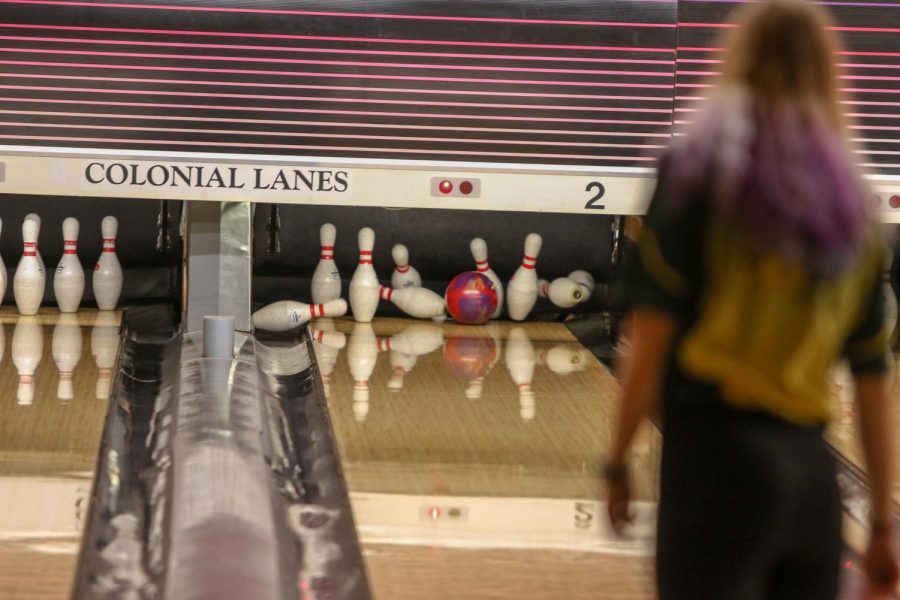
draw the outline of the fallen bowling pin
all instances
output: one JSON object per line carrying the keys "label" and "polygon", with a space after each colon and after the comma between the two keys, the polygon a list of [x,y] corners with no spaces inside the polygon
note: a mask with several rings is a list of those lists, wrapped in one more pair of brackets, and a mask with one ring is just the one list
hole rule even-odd
{"label": "fallen bowling pin", "polygon": [[321,251],[320,258],[311,280],[311,292],[313,304],[322,304],[340,297],[341,287],[341,278],[334,259],[334,246],[336,238],[336,227],[330,223],[324,223],[320,229],[320,239]]}
{"label": "fallen bowling pin", "polygon": [[545,365],[553,372],[562,375],[567,375],[573,372],[579,371],[583,371],[590,363],[592,355],[587,349],[571,343],[563,343],[555,346],[548,350],[541,353],[538,359],[538,363]]}
{"label": "fallen bowling pin", "polygon": [[273,331],[286,331],[305,324],[310,321],[322,317],[343,316],[347,310],[347,302],[341,298],[322,304],[309,304],[293,301],[281,301],[270,304],[255,312],[252,317],[252,323],[255,328]]}
{"label": "fallen bowling pin", "polygon": [[418,287],[398,289],[387,288],[382,286],[380,290],[380,298],[393,302],[396,306],[409,315],[418,318],[432,318],[444,316],[446,307],[444,299],[439,295],[426,288]]}
{"label": "fallen bowling pin", "polygon": [[538,297],[547,298],[556,306],[563,308],[569,308],[578,304],[583,301],[585,295],[584,290],[582,285],[566,277],[555,278],[552,283],[542,279],[538,280]]}
{"label": "fallen bowling pin", "polygon": [[444,342],[443,330],[437,326],[423,323],[409,326],[396,335],[378,340],[378,351],[395,351],[405,354],[419,356],[428,354],[442,347]]}
{"label": "fallen bowling pin", "polygon": [[407,247],[402,244],[396,244],[392,249],[392,257],[395,263],[396,267],[392,274],[391,281],[391,288],[398,289],[413,287],[421,287],[422,283],[421,277],[417,270],[409,264],[409,253]]}
{"label": "fallen bowling pin", "polygon": [[581,302],[587,302],[592,295],[595,287],[595,281],[593,276],[588,271],[582,270],[577,270],[570,273],[567,277],[581,286],[583,294]]}
{"label": "fallen bowling pin", "polygon": [[521,265],[510,280],[507,290],[507,303],[509,316],[513,320],[520,321],[525,319],[533,308],[536,301],[538,292],[537,277],[535,270],[537,258],[542,246],[542,237],[536,233],[530,233],[525,238],[523,260]]}

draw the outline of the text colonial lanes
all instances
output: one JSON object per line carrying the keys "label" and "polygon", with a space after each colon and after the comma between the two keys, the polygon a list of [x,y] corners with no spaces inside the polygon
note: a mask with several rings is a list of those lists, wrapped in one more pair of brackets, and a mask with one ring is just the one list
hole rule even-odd
{"label": "text colonial lanes", "polygon": [[85,180],[92,185],[137,186],[165,187],[169,188],[242,189],[345,194],[350,189],[350,176],[349,171],[323,168],[252,167],[244,166],[196,165],[170,163],[112,162],[91,162],[85,166],[84,174]]}

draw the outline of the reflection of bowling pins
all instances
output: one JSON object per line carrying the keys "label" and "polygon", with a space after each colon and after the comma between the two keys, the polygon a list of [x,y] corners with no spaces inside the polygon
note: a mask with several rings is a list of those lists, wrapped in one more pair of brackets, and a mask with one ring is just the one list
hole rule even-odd
{"label": "reflection of bowling pins", "polygon": [[255,312],[252,317],[252,323],[255,328],[273,331],[286,331],[305,324],[310,321],[323,317],[345,315],[347,308],[347,304],[345,300],[339,298],[322,304],[309,304],[292,301],[281,301],[270,304]]}
{"label": "reflection of bowling pins", "polygon": [[583,301],[585,295],[582,285],[566,277],[555,278],[551,283],[541,279],[538,282],[538,297],[547,298],[556,306],[563,308],[570,308]]}
{"label": "reflection of bowling pins", "polygon": [[408,315],[419,318],[433,318],[443,316],[445,312],[445,303],[443,298],[431,290],[421,287],[410,287],[399,289],[380,287],[380,298],[392,302]]}
{"label": "reflection of bowling pins", "polygon": [[74,398],[73,373],[80,360],[82,352],[82,331],[75,316],[70,314],[62,314],[54,329],[52,339],[52,355],[59,372],[59,380],[57,396],[59,400],[69,401]]}
{"label": "reflection of bowling pins", "polygon": [[15,301],[21,315],[36,315],[43,299],[45,283],[45,273],[42,266],[37,257],[37,235],[39,224],[33,219],[26,219],[22,224],[23,254],[15,272],[13,285]]}
{"label": "reflection of bowling pins", "polygon": [[330,223],[324,223],[320,229],[320,238],[321,250],[320,259],[314,272],[311,283],[313,304],[322,304],[340,297],[341,287],[340,275],[334,260],[334,246],[336,238],[336,227]]}
{"label": "reflection of bowling pins", "polygon": [[470,249],[476,264],[477,271],[488,277],[493,283],[496,289],[498,303],[495,311],[491,317],[495,319],[499,317],[502,311],[504,296],[504,287],[500,279],[490,266],[488,260],[488,252],[486,242],[481,238],[474,238],[470,243]]}
{"label": "reflection of bowling pins", "polygon": [[405,354],[420,356],[430,353],[442,347],[443,343],[443,331],[439,326],[421,323],[411,325],[398,334],[379,341],[378,349],[382,351],[395,351]]}
{"label": "reflection of bowling pins", "polygon": [[118,226],[118,220],[112,216],[105,216],[101,223],[101,227],[103,242],[101,255],[95,266],[92,279],[92,285],[96,302],[100,310],[111,310],[115,309],[121,293],[123,282],[123,276],[122,269],[116,254],[116,241]]}
{"label": "reflection of bowling pins", "polygon": [[566,375],[576,371],[583,371],[590,362],[592,354],[587,349],[572,343],[562,343],[540,354],[538,358],[538,363],[546,365],[552,372],[562,375]]}
{"label": "reflection of bowling pins", "polygon": [[536,360],[534,349],[524,329],[520,327],[515,327],[510,331],[506,346],[505,359],[511,378],[518,387],[520,404],[520,415],[523,420],[529,421],[534,419],[536,410],[535,397],[532,387],[533,372]]}
{"label": "reflection of bowling pins", "polygon": [[392,375],[387,385],[388,389],[394,392],[402,391],[405,376],[412,370],[417,361],[417,355],[403,353],[392,350],[390,353],[390,363],[392,371]]}
{"label": "reflection of bowling pins", "polygon": [[17,394],[17,400],[20,405],[31,405],[34,398],[34,373],[42,358],[43,346],[43,329],[36,317],[21,317],[16,324],[13,335],[11,350],[12,359],[18,373],[19,379]]}
{"label": "reflection of bowling pins", "polygon": [[359,258],[359,263],[351,279],[349,290],[350,307],[354,320],[366,323],[372,321],[379,302],[379,282],[373,266],[373,253],[375,234],[371,228],[365,227],[358,232]]}
{"label": "reflection of bowling pins", "polygon": [[422,283],[421,277],[417,270],[409,264],[409,253],[407,247],[402,244],[396,244],[392,249],[392,254],[396,267],[392,274],[391,281],[391,288],[398,289],[412,287],[420,287]]}
{"label": "reflection of bowling pins", "polygon": [[581,286],[583,294],[581,302],[587,302],[593,293],[595,285],[595,281],[592,275],[588,271],[582,270],[577,270],[570,273],[567,278],[575,282]]}
{"label": "reflection of bowling pins", "polygon": [[353,396],[353,411],[357,421],[364,421],[369,409],[369,387],[368,382],[376,366],[379,348],[375,333],[371,325],[367,323],[356,323],[351,333],[348,344],[347,355],[350,371],[354,381]]}
{"label": "reflection of bowling pins", "polygon": [[97,324],[91,330],[91,351],[98,368],[98,375],[96,387],[96,398],[101,399],[108,399],[110,394],[113,368],[116,360],[119,340],[119,327]]}
{"label": "reflection of bowling pins", "polygon": [[511,319],[520,321],[526,318],[536,302],[538,290],[537,281],[537,276],[535,271],[536,261],[542,246],[542,237],[536,233],[529,233],[525,240],[523,262],[514,274],[509,283],[507,290],[507,307]]}
{"label": "reflection of bowling pins", "polygon": [[317,321],[315,326],[309,328],[310,335],[313,341],[313,345],[326,399],[330,394],[330,378],[336,364],[340,350],[346,346],[346,336],[342,332],[336,331],[334,321],[328,317]]}
{"label": "reflection of bowling pins", "polygon": [[53,282],[54,293],[60,312],[65,313],[73,313],[77,311],[83,296],[84,288],[84,271],[77,255],[77,240],[79,232],[79,221],[72,216],[64,220],[62,226],[64,245],[63,255],[55,271]]}

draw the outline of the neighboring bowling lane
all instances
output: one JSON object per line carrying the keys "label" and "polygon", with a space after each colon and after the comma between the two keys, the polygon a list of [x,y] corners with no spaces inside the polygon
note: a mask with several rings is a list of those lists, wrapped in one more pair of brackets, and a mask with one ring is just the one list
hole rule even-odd
{"label": "neighboring bowling lane", "polygon": [[313,339],[320,330],[329,344],[315,344],[319,364],[329,371],[328,403],[372,588],[375,598],[588,598],[643,599],[652,595],[652,541],[660,437],[646,424],[633,452],[632,468],[641,516],[629,540],[618,539],[608,531],[595,467],[609,443],[619,388],[607,370],[559,323],[493,323],[478,327],[381,318],[370,324],[341,320],[312,323]]}
{"label": "neighboring bowling lane", "polygon": [[[1,353],[0,364],[0,599],[43,599],[67,597],[73,582],[83,523],[86,516],[103,424],[107,411],[108,379],[118,348],[119,312],[86,310],[70,315],[61,315],[54,309],[42,309],[36,317],[19,317],[13,306],[0,309]],[[26,366],[34,364],[32,396],[27,404],[19,399],[20,378],[17,364]],[[71,370],[72,399],[65,399],[67,385],[60,385],[61,372]]]}

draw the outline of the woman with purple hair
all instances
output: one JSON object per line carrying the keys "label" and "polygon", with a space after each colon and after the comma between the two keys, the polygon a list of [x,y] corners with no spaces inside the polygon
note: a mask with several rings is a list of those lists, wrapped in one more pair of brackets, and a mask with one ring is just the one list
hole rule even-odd
{"label": "woman with purple hair", "polygon": [[834,362],[845,356],[853,372],[872,497],[870,542],[864,563],[872,594],[892,594],[899,575],[892,541],[891,484],[893,452],[887,389],[889,363],[882,292],[883,244],[867,203],[871,196],[854,162],[845,131],[834,59],[837,45],[824,10],[801,0],[769,0],[743,8],[727,43],[719,83],[685,135],[678,138],[660,162],[658,183],[639,238],[626,262],[620,289],[629,314],[631,350],[622,362],[623,404],[605,473],[610,523],[619,531],[629,519],[626,453],[639,422],[659,408],[663,432],[656,578],[661,600],[829,599],[837,596],[841,540],[841,506],[833,458],[821,433],[832,412],[827,382]]}

